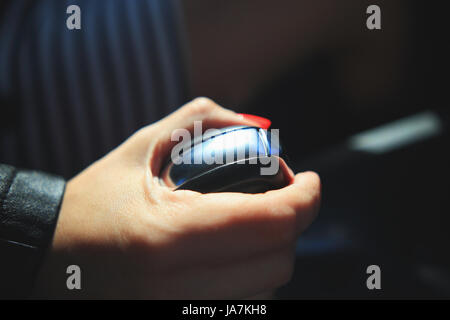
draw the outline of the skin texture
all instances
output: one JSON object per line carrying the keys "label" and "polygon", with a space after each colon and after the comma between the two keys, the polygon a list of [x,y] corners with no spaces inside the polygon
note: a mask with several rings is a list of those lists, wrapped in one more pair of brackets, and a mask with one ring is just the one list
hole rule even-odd
{"label": "skin texture", "polygon": [[[174,143],[170,138],[173,131],[180,128],[192,130],[194,121],[202,119],[204,128],[218,128],[231,125],[252,124],[232,111],[222,108],[207,98],[198,98],[164,119],[137,132],[121,145],[68,182],[53,242],[42,267],[36,285],[35,296],[43,298],[72,298],[209,299],[247,298],[274,289],[288,282],[293,270],[295,241],[304,229],[311,223],[318,211],[320,200],[320,180],[316,173],[308,172],[295,175],[285,167],[291,181],[287,187],[262,194],[221,193],[202,194],[191,191],[174,191],[159,184],[156,178],[163,162],[169,155]],[[73,263],[81,268],[82,290],[71,290],[66,289],[66,267]]]}

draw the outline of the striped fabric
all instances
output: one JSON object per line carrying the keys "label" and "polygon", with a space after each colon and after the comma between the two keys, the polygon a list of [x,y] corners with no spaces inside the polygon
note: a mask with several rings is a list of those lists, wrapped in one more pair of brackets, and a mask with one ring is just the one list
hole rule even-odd
{"label": "striped fabric", "polygon": [[[61,175],[69,178],[119,144],[139,128],[155,121],[173,111],[189,99],[179,3],[175,0],[11,0],[0,18],[0,103],[1,111],[0,162],[30,169],[38,169]],[[79,5],[82,13],[82,30],[68,30],[66,26],[66,8],[71,4]]]}

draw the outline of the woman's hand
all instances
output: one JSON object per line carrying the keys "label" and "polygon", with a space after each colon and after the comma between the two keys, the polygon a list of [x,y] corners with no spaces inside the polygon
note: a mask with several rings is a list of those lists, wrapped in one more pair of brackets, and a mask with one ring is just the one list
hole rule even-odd
{"label": "woman's hand", "polygon": [[[174,191],[159,184],[156,177],[175,142],[171,142],[171,135],[174,130],[182,128],[192,129],[194,121],[201,120],[205,129],[241,124],[253,125],[233,112],[222,108],[207,98],[198,98],[162,120],[140,130],[116,149],[92,165],[68,182],[54,238],[37,281],[35,293],[36,297],[127,298],[187,298],[212,299],[245,298],[280,286],[289,281],[293,270],[295,242],[300,233],[311,223],[318,210],[320,199],[320,181],[317,174],[309,172],[294,175],[290,172],[291,184],[285,188],[260,194],[222,193],[203,194],[184,190]],[[78,265],[81,270],[81,290],[69,290],[66,285],[68,265]]]}

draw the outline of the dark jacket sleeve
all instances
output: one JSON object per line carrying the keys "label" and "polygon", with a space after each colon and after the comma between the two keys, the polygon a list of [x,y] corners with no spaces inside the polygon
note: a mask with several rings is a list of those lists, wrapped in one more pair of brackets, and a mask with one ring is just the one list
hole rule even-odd
{"label": "dark jacket sleeve", "polygon": [[26,298],[32,289],[33,283],[45,251],[51,243],[65,187],[65,181],[59,177],[34,171],[19,170],[11,166],[0,164],[0,298]]}

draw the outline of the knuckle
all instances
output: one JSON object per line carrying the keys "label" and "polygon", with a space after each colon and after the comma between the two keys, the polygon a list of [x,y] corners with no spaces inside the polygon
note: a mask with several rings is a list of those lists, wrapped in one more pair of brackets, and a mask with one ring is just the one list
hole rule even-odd
{"label": "knuckle", "polygon": [[201,114],[210,112],[220,107],[215,103],[215,102],[208,98],[204,97],[199,97],[195,99],[188,105],[189,107],[188,109],[191,114]]}
{"label": "knuckle", "polygon": [[194,104],[203,105],[213,105],[216,103],[211,99],[207,97],[201,96],[200,97],[196,97],[193,101]]}

